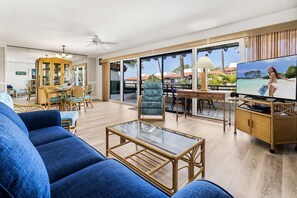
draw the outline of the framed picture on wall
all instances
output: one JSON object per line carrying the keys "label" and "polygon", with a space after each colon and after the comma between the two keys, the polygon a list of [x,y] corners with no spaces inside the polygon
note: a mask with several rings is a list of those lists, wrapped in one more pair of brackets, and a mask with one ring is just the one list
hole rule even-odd
{"label": "framed picture on wall", "polygon": [[36,69],[32,69],[31,72],[31,76],[32,78],[30,79],[36,79]]}
{"label": "framed picture on wall", "polygon": [[16,75],[26,75],[26,71],[16,71]]}

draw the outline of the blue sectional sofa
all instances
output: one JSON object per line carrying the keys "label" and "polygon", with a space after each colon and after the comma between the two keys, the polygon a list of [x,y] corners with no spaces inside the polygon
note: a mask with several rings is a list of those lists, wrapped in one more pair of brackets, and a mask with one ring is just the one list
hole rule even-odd
{"label": "blue sectional sofa", "polygon": [[[107,159],[101,154],[91,147],[86,143],[61,127],[60,112],[53,110],[17,114],[10,108],[0,101],[0,197],[28,197],[32,198],[37,197],[113,197],[168,197],[170,196],[145,180],[115,159]],[[182,189],[172,197],[232,197],[230,194],[211,182],[201,180],[193,182]]]}

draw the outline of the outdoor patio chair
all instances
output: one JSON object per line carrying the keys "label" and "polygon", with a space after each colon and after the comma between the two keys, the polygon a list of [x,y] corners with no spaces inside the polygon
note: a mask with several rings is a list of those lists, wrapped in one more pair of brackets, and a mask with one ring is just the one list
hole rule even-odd
{"label": "outdoor patio chair", "polygon": [[[144,94],[140,96],[139,95],[138,106],[138,119],[148,119],[143,117],[144,116],[161,116],[163,121],[165,120],[165,100],[166,100],[165,96],[163,96],[162,82],[145,82],[144,85]],[[157,118],[152,118],[155,119]]]}

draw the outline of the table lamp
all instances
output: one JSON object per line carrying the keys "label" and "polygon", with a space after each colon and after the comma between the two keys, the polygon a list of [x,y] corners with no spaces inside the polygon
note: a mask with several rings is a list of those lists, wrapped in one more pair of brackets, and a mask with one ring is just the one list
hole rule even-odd
{"label": "table lamp", "polygon": [[194,67],[194,69],[197,69],[202,68],[203,70],[203,72],[201,74],[201,86],[200,90],[203,91],[207,91],[208,86],[207,83],[208,79],[207,78],[207,74],[206,69],[216,68],[215,67],[215,66],[211,60],[210,60],[208,56],[203,56],[205,57],[201,57],[196,63]]}

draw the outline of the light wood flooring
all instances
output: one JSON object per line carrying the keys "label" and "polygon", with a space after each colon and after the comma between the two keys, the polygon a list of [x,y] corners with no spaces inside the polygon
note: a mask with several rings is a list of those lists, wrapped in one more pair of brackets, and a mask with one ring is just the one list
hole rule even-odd
{"label": "light wood flooring", "polygon": [[[223,187],[235,197],[255,197],[284,198],[297,197],[297,153],[294,149],[295,145],[285,145],[277,146],[275,155],[269,152],[269,145],[246,134],[239,131],[236,137],[233,133],[235,128],[227,126],[225,134],[223,131],[221,122],[212,121],[199,118],[189,117],[180,117],[177,123],[175,119],[175,114],[171,113],[166,113],[166,122],[152,122],[156,125],[169,128],[201,137],[206,138],[206,170],[205,179],[212,181]],[[100,152],[105,155],[105,127],[110,125],[135,119],[137,118],[137,111],[129,110],[130,106],[113,102],[101,102],[95,101],[93,109],[89,107],[85,113],[82,108],[78,121],[78,130],[76,135],[84,140]]]}

